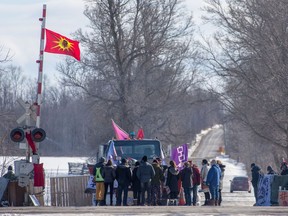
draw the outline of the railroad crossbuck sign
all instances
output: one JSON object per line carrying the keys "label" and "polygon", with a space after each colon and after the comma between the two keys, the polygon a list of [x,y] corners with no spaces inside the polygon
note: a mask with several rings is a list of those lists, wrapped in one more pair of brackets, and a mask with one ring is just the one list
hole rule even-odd
{"label": "railroad crossbuck sign", "polygon": [[35,122],[36,120],[37,114],[36,116],[37,105],[31,105],[27,102],[25,102],[21,99],[18,99],[17,101],[21,106],[22,107],[25,109],[25,113],[20,117],[17,119],[17,123],[20,124],[23,122],[28,120],[29,122],[32,118]]}

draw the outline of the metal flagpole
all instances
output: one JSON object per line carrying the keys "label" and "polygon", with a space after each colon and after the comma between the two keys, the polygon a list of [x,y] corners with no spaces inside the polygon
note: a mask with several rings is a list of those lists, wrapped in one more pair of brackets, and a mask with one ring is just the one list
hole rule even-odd
{"label": "metal flagpole", "polygon": [[42,18],[39,18],[40,21],[42,21],[41,30],[40,49],[39,61],[38,59],[37,62],[38,63],[39,63],[38,83],[37,92],[37,100],[35,105],[37,106],[36,115],[36,127],[39,128],[40,126],[40,116],[41,110],[42,94],[41,96],[42,90],[43,72],[43,68],[44,50],[44,43],[45,33],[46,15],[46,6],[44,3],[43,7]]}

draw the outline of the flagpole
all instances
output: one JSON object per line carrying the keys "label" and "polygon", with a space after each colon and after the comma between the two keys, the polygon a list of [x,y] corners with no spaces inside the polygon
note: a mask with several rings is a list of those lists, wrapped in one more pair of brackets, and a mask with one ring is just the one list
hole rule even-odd
{"label": "flagpole", "polygon": [[41,111],[42,95],[42,91],[43,73],[43,69],[44,51],[44,43],[45,33],[46,15],[46,4],[43,5],[42,18],[38,18],[40,19],[38,20],[42,22],[41,29],[40,49],[39,60],[36,61],[38,64],[39,62],[38,80],[37,93],[37,97],[36,104],[35,104],[37,108],[36,115],[36,127],[39,128],[40,126],[40,117]]}

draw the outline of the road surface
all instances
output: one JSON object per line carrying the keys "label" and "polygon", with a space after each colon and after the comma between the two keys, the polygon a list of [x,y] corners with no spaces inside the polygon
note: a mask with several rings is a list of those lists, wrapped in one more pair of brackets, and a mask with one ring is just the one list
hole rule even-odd
{"label": "road surface", "polygon": [[235,191],[237,192],[230,193],[230,181],[235,176],[240,174],[247,175],[245,168],[243,164],[239,164],[234,160],[229,159],[228,155],[223,155],[218,151],[220,146],[224,146],[224,132],[221,126],[220,128],[216,128],[210,131],[204,136],[202,138],[199,145],[191,155],[192,160],[200,167],[201,162],[205,157],[208,161],[215,158],[219,159],[226,165],[223,183],[223,188],[222,193],[223,199],[222,206],[253,206],[255,200],[253,194],[253,188],[251,193],[245,192],[241,192]]}

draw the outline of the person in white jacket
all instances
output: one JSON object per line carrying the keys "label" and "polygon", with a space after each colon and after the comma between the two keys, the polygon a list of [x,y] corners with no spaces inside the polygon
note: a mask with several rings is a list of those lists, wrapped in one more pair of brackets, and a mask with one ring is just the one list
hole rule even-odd
{"label": "person in white jacket", "polygon": [[206,185],[206,181],[209,169],[209,164],[207,160],[208,159],[203,159],[202,162],[202,166],[200,174],[201,180],[201,189],[203,193],[204,191],[205,200],[203,205],[205,206],[209,204],[208,203],[210,199],[210,195],[209,186]]}

